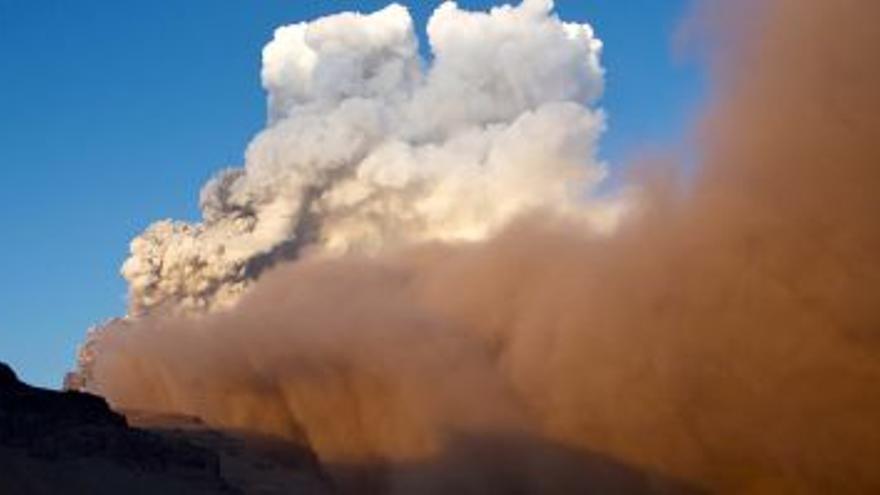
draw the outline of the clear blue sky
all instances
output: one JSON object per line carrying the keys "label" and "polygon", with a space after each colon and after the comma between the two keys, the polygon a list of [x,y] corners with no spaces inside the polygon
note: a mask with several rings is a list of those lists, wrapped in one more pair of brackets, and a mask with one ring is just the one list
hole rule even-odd
{"label": "clear blue sky", "polygon": [[[130,239],[152,221],[164,217],[195,219],[199,187],[217,168],[240,163],[246,143],[263,124],[265,105],[259,81],[259,52],[276,26],[342,10],[372,11],[387,2],[344,0],[152,0],[0,0],[0,271],[0,359],[13,365],[26,380],[45,386],[58,386],[63,373],[71,367],[75,350],[86,328],[105,318],[124,313],[126,288],[118,272]],[[609,73],[603,105],[609,113],[611,127],[603,142],[602,155],[613,164],[620,164],[634,151],[673,139],[686,128],[704,86],[698,68],[677,62],[670,39],[687,5],[687,0],[557,0],[557,9],[565,19],[591,22],[605,44],[604,63]],[[421,30],[436,1],[402,0],[412,11]],[[461,7],[483,8],[503,1],[461,0]]]}

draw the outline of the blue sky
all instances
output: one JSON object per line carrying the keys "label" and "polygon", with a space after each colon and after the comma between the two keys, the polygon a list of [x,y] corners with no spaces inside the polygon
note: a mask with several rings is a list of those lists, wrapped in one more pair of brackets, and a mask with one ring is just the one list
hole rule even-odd
{"label": "blue sky", "polygon": [[[129,239],[158,218],[196,219],[199,186],[217,169],[240,163],[247,142],[264,124],[265,104],[259,81],[259,53],[276,26],[342,10],[373,11],[388,2],[344,0],[156,0],[149,2],[126,0],[0,0],[0,234],[0,361],[10,362],[27,381],[57,387],[64,372],[71,367],[75,350],[88,326],[125,311],[125,288],[117,269],[126,256]],[[640,150],[672,141],[686,130],[704,88],[699,68],[679,61],[672,48],[672,35],[686,9],[687,0],[557,0],[557,10],[564,19],[591,22],[605,44],[604,63],[608,71],[606,95],[601,103],[610,116],[610,128],[602,143],[602,155],[615,167]],[[425,18],[438,2],[405,0],[423,31]],[[504,2],[461,0],[461,7],[482,8]]]}

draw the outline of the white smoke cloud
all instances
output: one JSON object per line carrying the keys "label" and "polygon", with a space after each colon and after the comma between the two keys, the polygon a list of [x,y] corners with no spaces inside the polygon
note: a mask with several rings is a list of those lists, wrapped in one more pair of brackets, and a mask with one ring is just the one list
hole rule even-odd
{"label": "white smoke cloud", "polygon": [[592,107],[602,92],[601,43],[587,24],[566,24],[554,16],[550,0],[525,0],[521,5],[498,7],[486,13],[464,11],[451,1],[437,8],[427,27],[432,59],[422,60],[408,9],[396,4],[369,15],[346,13],[279,28],[263,52],[262,81],[268,93],[268,125],[248,146],[243,167],[221,172],[201,190],[202,222],[193,224],[166,220],[155,223],[131,243],[131,255],[121,270],[130,285],[130,312],[140,316],[161,305],[189,311],[230,305],[262,270],[278,261],[315,253],[371,252],[378,248],[430,240],[453,241],[483,239],[518,214],[534,209],[576,212],[597,228],[607,228],[621,211],[621,204],[588,202],[588,193],[606,173],[596,156],[596,143],[604,127],[603,112]]}

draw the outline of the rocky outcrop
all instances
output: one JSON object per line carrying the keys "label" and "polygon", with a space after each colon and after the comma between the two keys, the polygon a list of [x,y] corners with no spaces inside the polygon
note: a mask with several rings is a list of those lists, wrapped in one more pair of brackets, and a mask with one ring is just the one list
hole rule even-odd
{"label": "rocky outcrop", "polygon": [[324,486],[318,473],[317,465],[307,448],[290,449],[283,463],[279,458],[251,448],[252,442],[242,440],[232,433],[211,430],[196,420],[163,417],[146,428],[131,428],[126,417],[112,410],[102,398],[75,391],[58,392],[31,387],[19,381],[11,368],[0,362],[0,495],[51,495],[66,493],[98,495],[123,493],[127,495],[226,494],[322,493]]}

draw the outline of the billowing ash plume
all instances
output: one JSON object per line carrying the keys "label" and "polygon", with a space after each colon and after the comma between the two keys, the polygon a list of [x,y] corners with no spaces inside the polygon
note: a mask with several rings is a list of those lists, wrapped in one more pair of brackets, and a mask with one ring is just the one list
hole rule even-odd
{"label": "billowing ash plume", "polygon": [[243,168],[221,172],[201,192],[202,223],[159,221],[131,243],[131,255],[122,270],[130,285],[130,313],[139,316],[162,304],[188,310],[230,305],[265,268],[281,260],[296,259],[306,250],[319,253],[372,252],[381,247],[431,240],[482,240],[521,212],[538,208],[559,211],[577,210],[598,228],[609,228],[621,206],[597,204],[591,211],[583,209],[584,197],[606,172],[595,156],[596,141],[603,128],[603,114],[586,106],[598,98],[604,84],[599,59],[601,45],[588,25],[563,23],[551,13],[551,0],[528,0],[518,7],[500,7],[488,13],[465,12],[450,2],[439,6],[427,28],[433,59],[421,60],[410,14],[397,4],[368,15],[347,13],[280,28],[263,52],[262,80],[269,98],[269,124],[249,145]]}
{"label": "billowing ash plume", "polygon": [[[676,167],[653,164],[639,194],[640,207],[608,235],[595,235],[567,195],[574,163],[585,166],[595,135],[571,122],[596,122],[597,115],[562,99],[595,96],[597,65],[583,62],[589,37],[585,28],[567,27],[546,15],[546,3],[532,2],[487,16],[462,14],[451,6],[442,7],[430,25],[437,60],[423,77],[398,64],[387,87],[385,70],[373,71],[367,86],[307,83],[297,75],[312,65],[289,67],[284,91],[273,90],[273,125],[251,146],[256,157],[284,122],[305,126],[283,136],[319,133],[292,116],[346,91],[386,91],[401,125],[388,132],[411,137],[394,141],[432,172],[414,189],[393,190],[423,217],[372,215],[372,198],[351,216],[325,213],[353,178],[335,173],[310,195],[304,218],[321,219],[305,229],[323,251],[371,245],[370,253],[302,257],[269,270],[229,309],[198,314],[158,311],[110,325],[88,348],[93,370],[88,385],[120,407],[159,409],[199,415],[211,423],[307,439],[343,492],[362,494],[731,493],[880,494],[880,337],[880,139],[879,1],[778,0],[719,3],[706,11],[701,26],[711,28],[714,99],[697,134],[700,168],[683,189],[675,179]],[[366,18],[345,17],[280,32],[278,38],[323,39],[319,46],[358,56],[371,43],[344,44],[361,33],[349,26],[341,40],[323,42],[337,22],[357,24]],[[453,159],[433,161],[433,153],[472,149],[464,135],[502,158],[478,162],[502,176],[532,171],[496,191],[485,170]],[[207,211],[231,211],[239,180],[251,190],[260,175],[250,169],[221,177],[206,193]],[[200,247],[215,218],[235,217],[225,212],[180,238]],[[472,36],[517,40],[509,53],[503,44],[472,43]],[[357,63],[348,61],[326,79],[341,82]],[[319,129],[344,103],[309,118]],[[435,111],[416,120],[407,111],[437,101]],[[483,123],[476,130],[444,133],[470,119]],[[542,65],[540,70],[509,62],[519,57]],[[269,205],[263,205],[239,216],[246,223]],[[391,24],[395,7],[378,17]],[[285,185],[266,179],[267,190]],[[467,244],[441,241],[480,238]]]}

